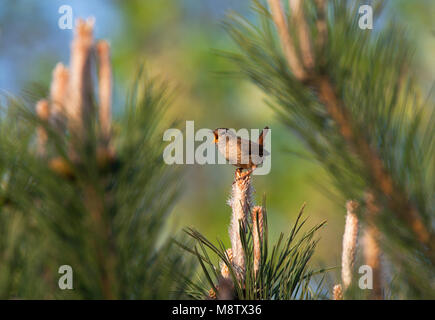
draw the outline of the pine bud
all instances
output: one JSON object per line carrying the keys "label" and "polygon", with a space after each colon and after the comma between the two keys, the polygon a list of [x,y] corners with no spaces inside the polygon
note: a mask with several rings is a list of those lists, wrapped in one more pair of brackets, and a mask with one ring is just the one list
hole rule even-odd
{"label": "pine bud", "polygon": [[110,47],[107,41],[99,41],[97,44],[97,54],[99,62],[99,104],[99,118],[102,138],[105,144],[107,144],[110,138],[111,130],[111,110],[112,88],[112,73],[110,59]]}
{"label": "pine bud", "polygon": [[[231,276],[229,269],[229,268],[222,260],[220,263],[221,270],[221,274],[223,278],[229,279]],[[226,254],[230,263],[232,263],[233,259],[232,253],[232,249],[230,248],[226,250]]]}
{"label": "pine bud", "polygon": [[338,284],[333,287],[333,300],[343,300],[343,292],[341,284]]}
{"label": "pine bud", "polygon": [[381,250],[379,246],[379,241],[380,233],[374,221],[380,210],[376,204],[374,195],[370,192],[366,192],[365,198],[367,211],[366,215],[367,217],[367,224],[365,228],[362,241],[363,247],[363,253],[365,264],[372,268],[373,280],[373,289],[370,293],[370,299],[382,299],[382,273],[380,257],[381,257]]}
{"label": "pine bud", "polygon": [[65,129],[66,109],[65,103],[68,91],[69,77],[69,73],[68,69],[62,63],[58,63],[53,71],[52,76],[52,80],[50,90],[50,95],[52,108],[52,112],[51,119],[53,122],[55,127],[61,132]]}
{"label": "pine bud", "polygon": [[76,136],[80,138],[84,138],[84,131],[93,113],[92,98],[91,63],[91,54],[93,43],[93,33],[94,19],[92,18],[85,21],[79,18],[76,24],[75,36],[72,43],[71,52],[69,94],[67,108],[67,112],[69,127],[70,131]]}
{"label": "pine bud", "polygon": [[261,257],[261,245],[263,238],[263,214],[261,206],[255,206],[252,211],[252,221],[253,243],[254,265],[254,272],[256,275],[260,267]]}

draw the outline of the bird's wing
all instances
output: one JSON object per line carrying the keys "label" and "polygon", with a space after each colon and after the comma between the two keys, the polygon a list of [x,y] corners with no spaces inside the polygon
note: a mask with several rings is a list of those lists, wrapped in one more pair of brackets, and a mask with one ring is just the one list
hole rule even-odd
{"label": "bird's wing", "polygon": [[253,142],[249,140],[238,137],[238,144],[240,148],[241,153],[244,154],[266,156],[270,154],[265,150],[264,150],[263,146],[257,143]]}

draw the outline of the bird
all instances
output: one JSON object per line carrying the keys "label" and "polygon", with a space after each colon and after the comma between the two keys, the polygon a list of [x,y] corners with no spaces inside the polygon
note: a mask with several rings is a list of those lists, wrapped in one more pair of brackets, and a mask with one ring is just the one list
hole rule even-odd
{"label": "bird", "polygon": [[[214,142],[216,145],[218,150],[225,158],[228,161],[232,164],[237,167],[236,171],[241,178],[249,174],[262,163],[265,156],[270,155],[264,148],[264,139],[270,128],[266,126],[259,135],[257,142],[241,138],[234,133],[234,131],[227,128],[218,128],[213,131],[214,137]],[[243,168],[248,170],[245,175],[241,175]]]}

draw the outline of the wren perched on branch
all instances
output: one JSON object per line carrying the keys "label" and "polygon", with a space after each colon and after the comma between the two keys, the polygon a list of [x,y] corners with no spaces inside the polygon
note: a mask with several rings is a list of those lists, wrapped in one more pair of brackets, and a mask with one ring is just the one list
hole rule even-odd
{"label": "wren perched on branch", "polygon": [[[263,162],[263,157],[270,154],[263,148],[264,138],[269,130],[269,128],[265,127],[260,134],[257,143],[237,136],[233,131],[226,128],[218,128],[213,131],[214,135],[214,140],[220,153],[224,156],[227,161],[236,166],[240,178],[249,174]],[[243,169],[249,170],[243,175],[241,174]]]}

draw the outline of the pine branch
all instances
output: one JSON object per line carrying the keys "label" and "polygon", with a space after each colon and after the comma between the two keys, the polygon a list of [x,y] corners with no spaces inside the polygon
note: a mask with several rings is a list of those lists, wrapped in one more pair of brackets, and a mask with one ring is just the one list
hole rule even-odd
{"label": "pine branch", "polygon": [[[186,281],[185,288],[191,288],[188,293],[194,299],[247,299],[251,300],[278,299],[314,299],[319,296],[320,286],[313,290],[314,277],[327,271],[323,269],[315,271],[308,267],[318,240],[313,240],[314,235],[324,224],[317,225],[300,236],[301,230],[307,219],[301,221],[305,204],[301,209],[285,243],[283,232],[270,253],[269,249],[267,216],[265,206],[258,206],[252,207],[253,201],[251,197],[251,174],[246,175],[240,178],[240,171],[236,169],[235,180],[232,186],[232,197],[229,202],[232,208],[231,226],[229,230],[232,245],[232,249],[226,249],[221,242],[219,247],[215,245],[196,230],[188,228],[184,231],[202,248],[202,255],[195,246],[191,248],[178,242],[180,247],[194,255],[200,262],[203,276],[203,280],[199,282],[184,277]],[[216,266],[210,258],[206,249],[210,250],[219,260]],[[238,229],[234,225],[237,221]]]}
{"label": "pine branch", "polygon": [[[411,227],[421,244],[429,249],[428,256],[435,266],[435,249],[434,244],[435,240],[433,232],[427,229],[419,213],[413,204],[409,201],[409,196],[394,183],[392,178],[386,169],[376,150],[371,147],[369,143],[361,133],[361,129],[355,123],[344,104],[339,98],[330,77],[326,74],[310,72],[309,77],[310,79],[306,81],[306,86],[315,91],[318,95],[319,101],[324,105],[327,112],[337,125],[340,133],[351,149],[364,163],[373,182],[373,186],[387,199],[387,203],[392,212],[396,213],[398,217]],[[301,54],[306,64],[311,68],[312,59],[313,54],[310,44],[311,41],[303,15],[300,1],[290,1],[292,5],[293,13],[295,20],[294,27],[299,35],[299,42],[302,50]],[[297,79],[305,80],[299,77],[300,71],[304,67],[298,60],[287,56],[288,63]],[[272,9],[276,17],[284,17],[281,6],[274,2]],[[280,34],[288,34],[288,30],[283,30],[283,22],[278,19],[274,19],[276,26]],[[292,40],[288,35],[280,37],[284,47],[289,45],[286,43]],[[296,46],[293,41],[292,48]]]}
{"label": "pine branch", "polygon": [[[303,9],[309,32],[299,24],[301,11],[297,8],[286,15],[279,1],[270,1],[270,11],[258,1],[254,1],[262,27],[246,23],[242,17],[232,16],[226,26],[229,33],[240,48],[240,53],[225,54],[238,65],[242,73],[262,89],[274,102],[269,102],[282,120],[304,140],[319,162],[325,166],[345,199],[353,198],[361,201],[366,190],[371,190],[382,210],[376,220],[390,247],[389,256],[397,261],[403,249],[418,262],[420,273],[420,283],[424,283],[423,274],[433,274],[435,263],[435,247],[433,224],[433,158],[435,148],[434,131],[430,123],[434,118],[434,112],[430,112],[430,101],[420,100],[412,71],[409,44],[397,23],[376,34],[358,28],[358,4],[344,1],[303,1]],[[282,52],[274,41],[272,29],[276,29]],[[303,61],[314,57],[315,66],[311,69]],[[307,43],[314,44],[309,52]],[[294,48],[290,56],[287,48]],[[411,280],[409,285],[418,290]],[[403,274],[402,279],[406,282],[408,277]],[[293,9],[300,4],[295,0]]]}
{"label": "pine branch", "polygon": [[386,200],[390,210],[408,225],[410,225],[417,238],[423,246],[428,248],[428,256],[435,266],[435,257],[434,236],[433,231],[428,230],[415,206],[411,203],[410,198],[393,180],[391,176],[387,171],[383,163],[378,154],[369,144],[355,124],[343,104],[338,98],[330,79],[326,76],[320,76],[312,82],[318,92],[320,101],[324,104],[326,109],[331,117],[337,124],[341,134],[355,154],[361,159],[371,177],[372,185]]}

